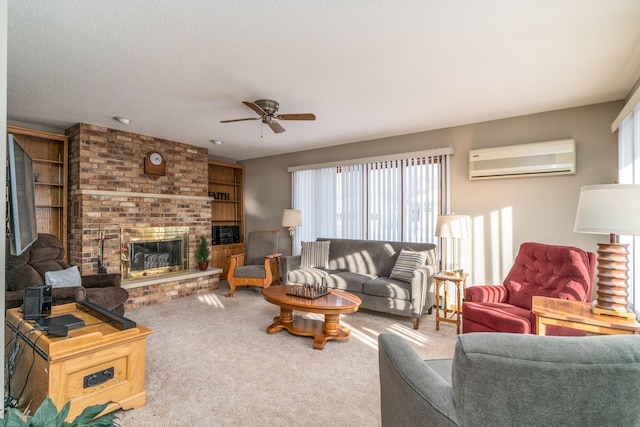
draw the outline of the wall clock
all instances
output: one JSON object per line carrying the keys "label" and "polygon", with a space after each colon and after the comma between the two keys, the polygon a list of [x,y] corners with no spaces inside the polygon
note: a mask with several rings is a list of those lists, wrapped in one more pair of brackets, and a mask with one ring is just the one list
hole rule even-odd
{"label": "wall clock", "polygon": [[166,162],[162,154],[156,151],[150,151],[146,156],[144,162],[144,173],[154,178],[166,175]]}

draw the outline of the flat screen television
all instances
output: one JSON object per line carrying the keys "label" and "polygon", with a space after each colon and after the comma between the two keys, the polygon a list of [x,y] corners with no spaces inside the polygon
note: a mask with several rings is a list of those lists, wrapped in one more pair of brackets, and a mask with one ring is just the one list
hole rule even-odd
{"label": "flat screen television", "polygon": [[8,134],[8,155],[9,211],[10,252],[14,255],[21,255],[38,237],[36,214],[35,189],[33,166],[33,161],[16,139],[13,134]]}

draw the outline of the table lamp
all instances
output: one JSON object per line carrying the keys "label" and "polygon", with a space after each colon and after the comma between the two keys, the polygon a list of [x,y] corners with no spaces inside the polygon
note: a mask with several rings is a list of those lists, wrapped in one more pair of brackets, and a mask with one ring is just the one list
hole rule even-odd
{"label": "table lamp", "polygon": [[302,225],[302,215],[301,210],[289,209],[284,209],[282,217],[282,226],[287,227],[289,231],[290,239],[291,255],[293,255],[293,245],[295,228]]}
{"label": "table lamp", "polygon": [[[435,234],[438,237],[443,238],[443,242],[445,245],[445,250],[444,252],[447,263],[444,263],[442,267],[445,271],[457,269],[457,240],[470,238],[471,236],[470,216],[466,215],[459,215],[452,214],[448,215],[441,215],[438,217]],[[451,264],[448,263],[449,259],[449,245],[446,243],[448,239],[452,239],[452,255]]]}
{"label": "table lamp", "polygon": [[640,235],[640,185],[626,184],[608,184],[583,186],[580,193],[574,228],[575,232],[598,234],[610,234],[609,243],[598,243],[597,276],[597,299],[592,309],[593,314],[603,314],[635,319],[635,314],[628,307],[628,245],[618,242],[617,235]]}

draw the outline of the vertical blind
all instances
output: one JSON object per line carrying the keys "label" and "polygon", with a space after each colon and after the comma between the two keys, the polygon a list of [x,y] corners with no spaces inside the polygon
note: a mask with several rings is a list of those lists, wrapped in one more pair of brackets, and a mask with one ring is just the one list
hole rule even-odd
{"label": "vertical blind", "polygon": [[449,154],[435,154],[401,159],[385,160],[304,170],[292,171],[293,207],[303,212],[303,226],[296,231],[294,248],[299,248],[302,241],[311,241],[319,237],[326,237],[435,243],[434,231],[438,215],[447,211],[449,196]]}
{"label": "vertical blind", "polygon": [[[618,142],[619,170],[618,174],[619,182],[623,184],[640,184],[640,104],[638,104],[621,123],[619,127]],[[630,282],[633,286],[629,287],[629,297],[632,307],[636,314],[636,317],[640,317],[640,237],[628,236],[620,236],[621,242],[629,244],[629,274]]]}

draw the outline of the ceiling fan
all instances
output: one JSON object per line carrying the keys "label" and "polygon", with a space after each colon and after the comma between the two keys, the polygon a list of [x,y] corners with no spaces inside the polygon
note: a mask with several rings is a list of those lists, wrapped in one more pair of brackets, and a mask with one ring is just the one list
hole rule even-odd
{"label": "ceiling fan", "polygon": [[279,103],[277,101],[266,99],[262,99],[254,102],[247,101],[243,101],[243,104],[255,111],[260,117],[225,120],[221,121],[221,123],[225,123],[252,120],[261,120],[263,123],[268,125],[276,134],[284,132],[285,130],[276,120],[315,120],[316,116],[311,113],[285,114],[278,114]]}

